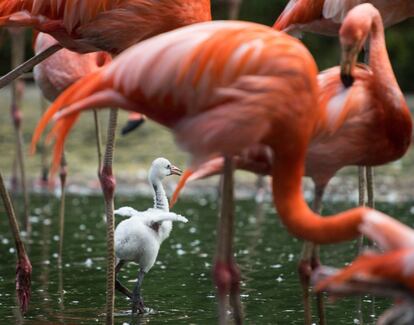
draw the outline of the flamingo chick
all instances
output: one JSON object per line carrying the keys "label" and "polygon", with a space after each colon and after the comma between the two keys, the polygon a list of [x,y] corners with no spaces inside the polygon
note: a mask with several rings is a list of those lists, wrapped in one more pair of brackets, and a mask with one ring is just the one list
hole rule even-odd
{"label": "flamingo chick", "polygon": [[144,303],[140,291],[145,274],[152,268],[155,262],[162,242],[169,237],[172,227],[172,222],[177,221],[185,223],[189,221],[185,217],[169,212],[168,204],[168,200],[162,185],[162,181],[166,176],[175,175],[181,175],[181,170],[173,165],[166,158],[157,158],[153,162],[149,172],[149,181],[154,193],[154,207],[144,211],[137,211],[130,207],[123,207],[114,211],[115,214],[129,218],[121,222],[117,227],[115,231],[115,253],[117,258],[116,269],[116,276],[124,264],[130,261],[138,263],[140,268],[138,274],[136,284],[132,293],[116,279],[115,288],[127,296],[132,300],[132,313],[144,313]]}

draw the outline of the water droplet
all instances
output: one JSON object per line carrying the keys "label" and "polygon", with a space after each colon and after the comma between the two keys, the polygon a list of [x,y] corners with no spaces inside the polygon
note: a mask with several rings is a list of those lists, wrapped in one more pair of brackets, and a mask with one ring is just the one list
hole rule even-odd
{"label": "water droplet", "polygon": [[87,258],[85,262],[84,263],[85,266],[89,268],[92,267],[93,264],[93,260],[91,258]]}

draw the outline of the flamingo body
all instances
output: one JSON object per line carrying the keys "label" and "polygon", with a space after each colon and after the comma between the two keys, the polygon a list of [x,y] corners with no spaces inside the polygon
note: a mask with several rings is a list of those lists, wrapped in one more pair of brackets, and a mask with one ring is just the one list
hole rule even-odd
{"label": "flamingo body", "polygon": [[132,299],[133,303],[132,309],[133,313],[138,309],[141,313],[145,310],[140,290],[144,276],[153,266],[155,262],[162,242],[169,236],[172,229],[172,222],[189,222],[185,217],[169,212],[168,201],[162,185],[162,181],[165,177],[173,175],[181,175],[181,170],[174,166],[166,158],[158,158],[153,161],[150,169],[148,178],[154,193],[154,208],[141,212],[137,211],[130,207],[122,207],[113,213],[130,218],[121,222],[117,227],[115,231],[115,239],[114,248],[117,259],[116,274],[119,272],[124,264],[131,261],[138,263],[140,268],[135,288],[132,294],[116,279],[115,286],[119,291]]}
{"label": "flamingo body", "polygon": [[[172,225],[171,221],[187,222],[187,219],[174,213],[165,212],[158,209],[149,209],[142,212],[134,210],[129,219],[122,221],[117,227],[115,233],[115,254],[118,259],[126,261],[132,261],[138,263],[146,274],[153,266],[157,257],[161,243],[169,236],[172,229]],[[115,211],[116,214],[127,216],[128,214],[123,213],[121,209]]]}
{"label": "flamingo body", "polygon": [[387,0],[297,0],[290,0],[285,9],[274,24],[274,27],[278,30],[282,30],[293,33],[300,31],[310,32],[332,36],[337,35],[341,24],[347,13],[354,7],[363,3],[371,3],[380,11],[385,27],[388,27],[398,23],[410,17],[414,16],[414,3],[410,0],[395,0],[391,1]]}
{"label": "flamingo body", "polygon": [[[237,152],[240,148],[252,144],[268,130],[272,119],[286,120],[297,112],[297,107],[290,107],[285,110],[269,107],[267,101],[256,109],[264,114],[253,114],[250,101],[244,99],[251,93],[259,92],[260,87],[267,94],[277,93],[278,87],[287,92],[278,76],[292,73],[294,81],[299,83],[303,82],[303,87],[312,94],[316,92],[316,66],[310,54],[297,40],[261,25],[242,22],[209,22],[183,28],[151,39],[129,49],[109,67],[83,80],[88,86],[84,92],[78,94],[86,97],[82,101],[82,107],[78,106],[76,110],[88,109],[83,104],[88,103],[88,108],[103,107],[111,103],[132,111],[139,111],[165,126],[176,129],[177,133],[184,135],[183,129],[196,125],[190,122],[199,122],[202,126],[201,132],[206,132],[211,122],[193,119],[192,116],[202,118],[212,114],[224,117],[223,124],[218,118],[214,119],[214,131],[210,139],[201,145],[191,144],[192,138],[180,137],[181,142],[197,156],[209,156],[224,151],[231,153]],[[251,119],[252,133],[248,135],[243,133],[237,138],[225,137],[235,141],[233,145],[220,141],[221,132],[226,132],[230,135],[242,119]],[[34,137],[35,141],[48,120],[57,112],[62,102],[80,102],[73,89],[57,101],[55,106],[44,116]],[[314,107],[308,111],[310,118],[305,122],[305,118],[300,120],[304,125],[303,132],[310,132],[316,116]],[[289,60],[289,66],[283,67],[270,58],[278,55]],[[254,121],[263,125],[262,134],[257,134]],[[228,107],[242,104],[237,112]],[[307,75],[297,81],[303,68]],[[219,142],[226,147],[220,148],[212,148]],[[308,98],[307,91],[303,95]]]}
{"label": "flamingo body", "polygon": [[[335,173],[345,166],[357,165],[362,166],[373,166],[380,165],[393,161],[402,157],[409,147],[411,137],[412,125],[409,109],[399,88],[394,89],[395,97],[391,102],[384,101],[383,96],[377,84],[378,77],[369,67],[361,65],[354,70],[355,83],[349,88],[344,88],[341,82],[339,67],[332,68],[322,72],[318,76],[318,81],[320,88],[320,117],[307,150],[305,169],[305,175],[310,177],[318,188],[326,186]],[[267,146],[257,146],[246,150],[234,158],[236,168],[264,175],[271,175],[274,156]],[[216,158],[204,164],[187,176],[180,184],[173,196],[174,203],[185,182],[204,178],[221,172],[223,168],[223,158]]]}
{"label": "flamingo body", "polygon": [[211,20],[210,5],[210,0],[99,0],[91,1],[55,0],[0,0],[0,26],[22,26],[33,27],[40,31],[48,33],[57,39],[63,46],[78,52],[92,52],[102,50],[114,54],[118,54],[128,47],[145,39],[176,28],[197,22]]}
{"label": "flamingo body", "polygon": [[[34,77],[44,96],[50,101],[54,100],[67,88],[79,79],[94,71],[110,61],[111,57],[107,54],[103,52],[90,53],[86,54],[79,54],[66,49],[62,49],[44,61],[34,67]],[[35,40],[35,53],[40,53],[58,42],[53,37],[44,33],[39,33]]]}

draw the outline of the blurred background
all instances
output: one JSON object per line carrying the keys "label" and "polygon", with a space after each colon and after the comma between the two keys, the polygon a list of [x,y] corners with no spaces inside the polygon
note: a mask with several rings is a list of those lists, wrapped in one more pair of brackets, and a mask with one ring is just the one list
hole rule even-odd
{"label": "blurred background", "polygon": [[[410,92],[414,92],[414,82],[412,82],[412,76],[414,76],[414,65],[412,64],[414,56],[414,18],[391,28],[387,29],[387,42],[389,52],[393,66],[401,87],[405,91]],[[258,22],[267,25],[272,25],[283,9],[288,1],[286,0],[244,0],[242,4],[240,15],[240,19],[244,20]],[[323,37],[316,35],[305,35],[303,40],[315,57],[321,70],[332,66],[338,64],[338,42],[335,38]],[[0,38],[1,49],[0,50],[0,59],[2,63],[0,67],[0,73],[3,74],[10,70],[10,43],[6,32],[2,31]],[[214,19],[227,19],[226,0],[212,0],[212,9]],[[30,32],[28,30],[27,45],[27,58],[32,55],[31,47]]]}
{"label": "blurred background", "polygon": [[[63,268],[56,268],[59,234],[58,220],[59,196],[31,194],[30,219],[33,226],[32,238],[28,242],[34,270],[32,307],[23,324],[85,324],[97,323],[102,319],[105,296],[104,285],[105,265],[105,226],[101,193],[97,175],[97,157],[92,113],[85,113],[71,133],[66,144],[66,156],[68,163],[68,188],[66,236],[63,254],[65,263]],[[210,280],[211,260],[214,254],[215,228],[217,205],[217,177],[205,182],[195,182],[183,193],[187,198],[180,201],[174,209],[190,219],[190,223],[177,225],[173,235],[163,247],[156,265],[145,281],[144,294],[150,306],[157,309],[142,320],[142,324],[215,324],[215,310],[214,290]],[[243,172],[237,172],[236,194],[238,198],[235,246],[236,256],[243,272],[242,286],[243,290],[242,300],[246,311],[246,323],[251,324],[303,324],[299,286],[296,272],[301,242],[291,237],[275,215],[269,188],[263,205],[254,202],[256,176]],[[150,191],[146,178],[149,165],[154,158],[164,156],[180,167],[185,168],[188,157],[175,144],[170,131],[148,120],[142,127],[126,137],[117,137],[114,168],[117,181],[116,206],[130,205],[142,211],[151,206]],[[414,163],[414,152],[410,150],[403,159],[376,169],[375,188],[379,209],[402,220],[412,226],[414,211]],[[386,34],[389,53],[397,79],[406,96],[410,109],[414,110],[414,66],[414,18],[387,30]],[[39,147],[36,155],[29,155],[28,146],[35,126],[47,104],[29,76],[26,84],[22,106],[23,118],[22,122],[27,173],[31,190],[35,189],[42,174],[42,167],[49,165],[50,148]],[[7,221],[3,216],[0,220],[0,283],[4,289],[0,297],[0,318],[6,323],[22,324],[14,309],[14,267],[15,251],[11,237],[7,230]],[[0,168],[10,184],[11,176],[17,172],[14,130],[10,113],[10,88],[0,89]],[[332,179],[325,195],[324,215],[354,207],[357,200],[357,167],[350,167],[343,170]],[[288,0],[243,0],[239,19],[272,25],[285,6]],[[321,70],[339,64],[338,39],[306,34],[303,40],[313,54]],[[335,304],[328,304],[327,316],[331,322],[340,325],[357,324],[354,299],[347,299]],[[321,260],[330,265],[341,266],[355,257],[354,243],[323,247]],[[376,316],[391,304],[390,300],[378,299],[374,305],[371,297],[364,297],[362,305],[366,324],[374,324]],[[10,71],[10,35],[5,31],[0,29],[0,75]],[[117,324],[129,324],[129,303],[117,297]],[[226,19],[228,11],[225,0],[212,0],[213,19]],[[132,265],[123,272],[122,279],[131,286],[137,270]],[[108,112],[103,110],[100,114],[102,134],[106,134]],[[23,216],[22,196],[14,193],[16,211]],[[26,59],[32,56],[31,31],[27,30]],[[305,195],[309,201],[312,197],[312,187],[309,181],[305,181]],[[167,195],[171,192],[178,178],[174,177],[167,181]],[[120,127],[126,120],[126,112],[121,112],[119,122]],[[0,217],[5,214],[0,204]]]}
{"label": "blurred background", "polygon": [[[134,185],[139,178],[146,183],[146,170],[153,159],[159,156],[165,156],[181,167],[186,167],[187,155],[177,148],[169,131],[149,121],[137,131],[126,137],[118,137],[115,161],[116,174],[119,184]],[[69,184],[77,184],[99,190],[96,174],[97,158],[95,146],[93,121],[92,114],[83,114],[81,120],[76,126],[69,137],[66,148],[69,165]],[[386,30],[388,49],[395,73],[402,89],[406,95],[410,108],[414,109],[413,98],[410,94],[414,92],[414,83],[411,79],[414,75],[414,31],[414,18]],[[376,169],[379,194],[392,198],[411,197],[411,179],[410,175],[414,175],[413,155],[410,151],[403,160]],[[1,89],[0,93],[2,112],[0,119],[0,167],[9,178],[16,167],[14,153],[15,142],[13,129],[9,112],[10,89]],[[239,19],[258,22],[271,26],[285,7],[287,0],[243,0]],[[318,35],[304,34],[303,42],[307,45],[314,56],[321,70],[337,65],[339,61],[339,43],[337,39]],[[24,140],[28,144],[37,121],[48,104],[41,100],[40,92],[35,88],[30,77],[26,83],[26,88],[22,107]],[[332,182],[327,194],[332,197],[329,191],[340,192],[345,195],[356,185],[355,167],[343,170]],[[5,31],[0,31],[0,75],[10,70],[10,35]],[[43,148],[39,148],[37,156],[26,156],[29,180],[35,181],[40,175],[42,160],[40,156]],[[227,19],[228,14],[227,0],[212,0],[213,19]],[[252,175],[241,172],[238,180],[248,187],[256,180]],[[27,30],[26,58],[32,57],[31,31]],[[100,118],[103,129],[101,134],[105,135],[107,112],[101,112]],[[126,114],[122,111],[119,124],[122,125],[126,119]],[[399,194],[390,193],[390,188],[395,189]],[[353,175],[348,178],[341,178],[342,175]],[[356,192],[352,192],[351,196],[356,196]],[[402,172],[406,177],[400,177]],[[341,186],[335,186],[336,182]],[[212,184],[217,182],[213,179]]]}

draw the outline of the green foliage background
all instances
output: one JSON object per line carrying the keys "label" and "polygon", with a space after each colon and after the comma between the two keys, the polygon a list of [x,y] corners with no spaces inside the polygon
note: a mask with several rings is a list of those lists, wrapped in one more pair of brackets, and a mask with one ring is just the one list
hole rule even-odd
{"label": "green foliage background", "polygon": [[[390,57],[396,74],[402,89],[406,92],[414,92],[414,82],[410,81],[414,74],[414,66],[412,63],[414,59],[414,18],[387,30],[387,41]],[[272,25],[281,12],[288,1],[286,0],[243,0],[240,16],[240,20],[245,20],[259,22],[268,25]],[[314,55],[319,65],[320,69],[324,69],[338,64],[338,41],[334,38],[324,37],[317,35],[306,35],[303,40]],[[0,36],[0,73],[3,74],[10,69],[10,43],[9,36],[5,30],[2,30]],[[212,6],[214,19],[226,19],[227,13],[226,0],[212,0]],[[27,30],[27,35],[27,57],[31,57],[31,31]]]}

